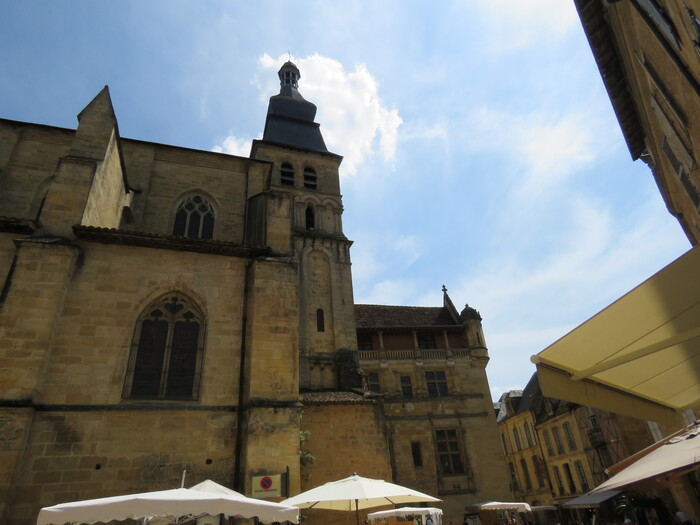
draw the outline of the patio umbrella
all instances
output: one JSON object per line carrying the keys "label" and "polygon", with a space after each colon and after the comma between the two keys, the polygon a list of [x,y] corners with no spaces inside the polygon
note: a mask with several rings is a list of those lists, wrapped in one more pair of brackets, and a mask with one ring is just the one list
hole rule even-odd
{"label": "patio umbrella", "polygon": [[288,521],[298,523],[298,509],[294,507],[247,497],[210,480],[207,480],[188,489],[183,488],[79,501],[61,504],[41,509],[37,521],[37,525],[57,525],[69,522],[88,523],[107,522],[113,520],[152,518],[159,518],[171,523],[178,523],[182,520],[205,515],[215,515],[238,516],[246,518],[256,517],[264,523]]}
{"label": "patio umbrella", "polygon": [[618,489],[634,483],[672,473],[674,471],[680,471],[684,472],[689,469],[700,468],[700,426],[694,426],[686,431],[666,439],[661,445],[648,447],[651,451],[591,491],[593,493]]}
{"label": "patio umbrella", "polygon": [[283,501],[283,505],[290,505],[300,508],[308,508],[351,511],[355,511],[359,525],[359,510],[387,505],[418,502],[437,502],[441,500],[415,490],[381,480],[365,478],[353,473],[352,476],[336,481],[330,482]]}
{"label": "patio umbrella", "polygon": [[472,506],[481,510],[513,510],[519,512],[529,512],[532,510],[529,504],[525,502],[506,502],[492,501],[488,502],[473,504]]}

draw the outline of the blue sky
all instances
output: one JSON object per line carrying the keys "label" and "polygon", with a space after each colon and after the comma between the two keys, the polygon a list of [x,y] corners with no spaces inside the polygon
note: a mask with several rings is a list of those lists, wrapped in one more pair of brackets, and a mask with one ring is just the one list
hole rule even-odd
{"label": "blue sky", "polygon": [[248,155],[250,140],[262,134],[268,97],[278,91],[277,69],[290,53],[301,70],[300,92],[319,107],[317,118],[329,149],[345,157],[341,170],[345,233],[355,242],[352,252],[355,299],[358,303],[440,306],[442,283],[457,306],[467,303],[481,311],[491,361],[487,370],[494,398],[509,389],[523,388],[535,368],[528,359],[691,247],[676,221],[667,212],[647,166],[631,160],[571,0],[363,1],[308,1],[258,0],[254,2],[158,0],[106,2],[75,0],[69,2],[0,0],[0,118],[75,128],[77,114],[105,84],[109,85],[122,137]]}

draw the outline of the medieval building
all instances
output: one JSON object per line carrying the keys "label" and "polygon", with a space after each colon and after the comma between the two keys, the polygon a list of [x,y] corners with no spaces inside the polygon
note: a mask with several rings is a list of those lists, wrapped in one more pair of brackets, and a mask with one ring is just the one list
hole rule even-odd
{"label": "medieval building", "polygon": [[209,478],[252,495],[255,476],[284,474],[289,495],[352,473],[397,481],[441,498],[448,521],[460,523],[467,503],[506,497],[508,484],[485,372],[488,356],[478,314],[470,308],[458,314],[445,292],[443,307],[423,309],[354,305],[348,240],[343,233],[339,170],[342,157],[327,150],[315,117],[316,107],[298,93],[299,70],[289,61],[280,69],[281,92],[270,99],[263,139],[254,141],[249,158],[121,138],[107,87],[79,115],[76,130],[5,120],[0,121],[0,522],[13,525],[34,524],[39,508],[66,501],[177,487],[184,469],[188,485]]}

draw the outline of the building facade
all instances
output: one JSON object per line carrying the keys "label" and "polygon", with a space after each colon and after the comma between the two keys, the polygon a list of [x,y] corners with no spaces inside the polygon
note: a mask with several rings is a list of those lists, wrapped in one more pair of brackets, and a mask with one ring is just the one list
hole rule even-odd
{"label": "building facade", "polygon": [[[40,507],[67,501],[177,487],[183,470],[187,470],[187,485],[209,478],[251,495],[255,476],[287,473],[290,494],[354,473],[427,487],[407,476],[394,455],[390,405],[366,392],[358,351],[348,240],[344,234],[338,169],[342,158],[326,149],[313,106],[298,91],[299,70],[289,61],[280,69],[280,93],[270,99],[263,139],[255,141],[247,158],[121,138],[107,87],[80,113],[74,130],[0,119],[0,521],[12,525],[34,524]],[[436,473],[429,491],[459,494],[465,503],[486,497],[494,482],[485,475],[476,450],[495,429],[495,420],[481,417],[482,423],[462,434],[462,455],[474,460],[468,487],[461,472],[455,488]],[[462,402],[477,413],[488,398],[484,351],[461,343],[463,367],[478,370]],[[425,465],[438,456],[426,453],[438,435],[431,427],[425,431]],[[451,428],[458,426],[460,416],[452,415]],[[455,502],[453,521],[462,519]]]}
{"label": "building facade", "polygon": [[692,244],[697,245],[700,238],[700,172],[698,168],[698,149],[700,145],[700,29],[700,3],[696,0],[574,0],[582,23],[633,159],[641,159],[649,165],[669,212],[677,218]]}

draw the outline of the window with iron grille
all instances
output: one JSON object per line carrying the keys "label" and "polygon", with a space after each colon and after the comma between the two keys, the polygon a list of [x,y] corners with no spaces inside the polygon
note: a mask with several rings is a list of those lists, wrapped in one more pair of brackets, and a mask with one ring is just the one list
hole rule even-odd
{"label": "window with iron grille", "polygon": [[563,481],[560,470],[558,466],[554,466],[553,469],[554,476],[558,491],[559,495],[563,495],[565,494],[565,490]]}
{"label": "window with iron grille", "polygon": [[536,445],[536,439],[535,439],[533,430],[531,425],[530,422],[526,422],[525,425],[525,431],[527,443],[529,447]]}
{"label": "window with iron grille", "polygon": [[441,429],[435,431],[438,459],[442,475],[461,474],[465,471],[457,429]]}
{"label": "window with iron grille", "polygon": [[565,451],[563,444],[559,427],[553,427],[552,431],[554,436],[555,444],[556,442],[557,450],[558,454],[563,454]]}
{"label": "window with iron grille", "polygon": [[522,444],[521,442],[519,433],[517,428],[512,428],[512,433],[514,438],[516,450],[518,451],[522,450]]}
{"label": "window with iron grille", "polygon": [[548,430],[544,430],[543,433],[544,438],[547,451],[547,452],[549,456],[553,456],[555,455],[551,440],[550,432]]}
{"label": "window with iron grille", "polygon": [[431,371],[429,372],[425,372],[427,391],[430,397],[443,397],[448,395],[448,389],[445,372],[443,371]]}
{"label": "window with iron grille", "polygon": [[413,395],[412,384],[412,380],[411,376],[400,376],[400,380],[402,395],[405,398],[411,398]]}
{"label": "window with iron grille", "polygon": [[379,374],[376,372],[369,372],[367,376],[368,386],[369,391],[377,393],[380,393],[380,387]]}
{"label": "window with iron grille", "polygon": [[173,228],[173,235],[187,237],[205,239],[212,239],[213,235],[215,218],[213,208],[211,204],[207,199],[200,195],[195,194],[184,199],[179,205],[176,212]]}
{"label": "window with iron grille", "polygon": [[526,487],[528,490],[532,489],[532,484],[528,467],[525,458],[521,458],[520,462],[521,464],[521,469],[522,469],[525,480]]}
{"label": "window with iron grille", "polygon": [[576,487],[573,478],[572,474],[571,469],[568,463],[564,463],[563,466],[565,474],[569,489],[569,493],[572,494],[576,493]]}
{"label": "window with iron grille", "polygon": [[566,436],[569,449],[569,451],[573,451],[577,449],[577,445],[572,430],[571,426],[569,422],[565,422],[563,425],[564,432]]}
{"label": "window with iron grille", "polygon": [[586,474],[583,465],[581,461],[575,461],[575,466],[581,488],[581,491],[585,493],[589,491],[589,487]]}

